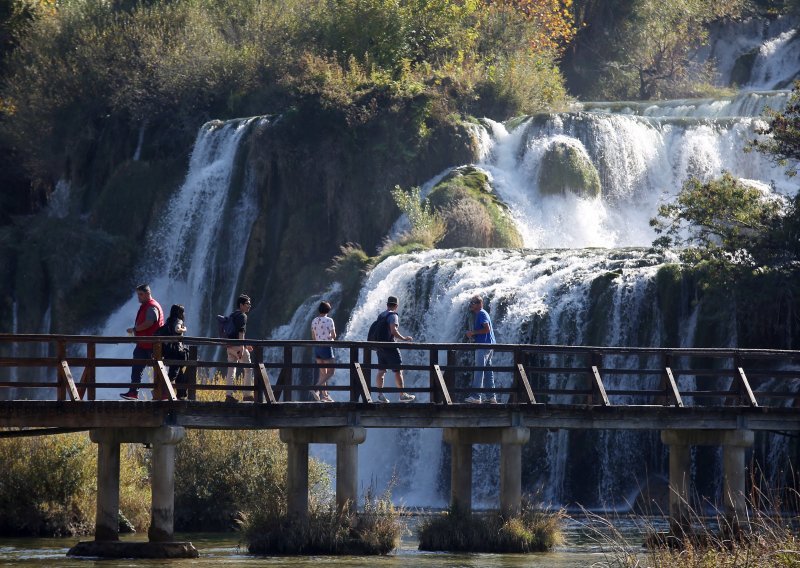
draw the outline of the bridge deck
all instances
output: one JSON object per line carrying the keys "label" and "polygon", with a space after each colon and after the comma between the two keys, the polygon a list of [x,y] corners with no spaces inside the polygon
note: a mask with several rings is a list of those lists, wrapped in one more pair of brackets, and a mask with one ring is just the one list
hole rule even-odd
{"label": "bridge deck", "polygon": [[708,429],[734,429],[800,431],[799,410],[790,408],[728,407],[604,406],[536,404],[532,405],[505,404],[487,405],[387,404],[342,403],[324,404],[298,402],[269,405],[249,403],[230,404],[213,402],[171,401],[144,402],[90,401],[79,404],[53,401],[0,401],[0,427],[44,427],[75,428],[184,426],[189,428],[242,429],[308,428],[358,426],[373,428],[486,428],[515,426],[551,429],[699,430]]}

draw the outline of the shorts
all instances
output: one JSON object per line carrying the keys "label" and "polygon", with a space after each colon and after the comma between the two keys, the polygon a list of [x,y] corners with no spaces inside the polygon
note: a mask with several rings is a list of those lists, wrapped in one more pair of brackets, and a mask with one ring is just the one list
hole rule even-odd
{"label": "shorts", "polygon": [[378,367],[379,369],[383,370],[390,368],[394,371],[399,371],[402,363],[400,352],[398,348],[391,348],[387,349],[377,349]]}
{"label": "shorts", "polygon": [[324,347],[314,347],[313,351],[315,359],[329,360],[334,359],[333,349],[329,346]]}

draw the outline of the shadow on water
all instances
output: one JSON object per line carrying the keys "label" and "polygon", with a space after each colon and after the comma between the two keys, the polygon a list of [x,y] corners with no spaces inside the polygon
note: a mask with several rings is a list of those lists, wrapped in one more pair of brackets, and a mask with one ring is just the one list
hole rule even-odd
{"label": "shadow on water", "polygon": [[[176,540],[190,540],[200,552],[200,558],[191,560],[99,560],[66,558],[67,550],[77,542],[76,538],[46,539],[42,538],[0,539],[0,565],[12,567],[79,567],[96,566],[104,568],[132,568],[168,565],[176,567],[189,566],[209,567],[216,566],[259,566],[279,568],[313,567],[326,566],[348,568],[398,568],[412,565],[416,568],[582,568],[606,565],[607,559],[598,543],[591,538],[580,520],[570,520],[564,528],[566,544],[549,553],[524,554],[459,554],[422,552],[418,550],[416,535],[408,534],[404,536],[400,548],[390,555],[382,557],[325,556],[269,557],[252,556],[239,546],[238,535],[233,533],[219,534],[190,534],[178,535]],[[633,545],[641,541],[641,535],[635,525],[621,520],[620,530]],[[138,535],[124,540],[145,540],[145,535]]]}

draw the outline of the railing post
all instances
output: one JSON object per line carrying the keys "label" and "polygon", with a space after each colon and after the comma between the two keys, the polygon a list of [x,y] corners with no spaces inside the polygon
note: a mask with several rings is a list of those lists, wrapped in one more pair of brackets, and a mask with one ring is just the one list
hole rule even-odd
{"label": "railing post", "polygon": [[[93,386],[96,381],[96,368],[94,364],[90,362],[85,369],[86,375],[86,381],[88,385],[87,400],[96,401],[96,388]],[[93,342],[87,342],[87,359],[91,361],[96,360],[96,344]]]}
{"label": "railing post", "polygon": [[[187,366],[185,376],[187,386],[193,387],[197,387],[197,367],[193,365],[191,366]],[[198,361],[198,347],[193,345],[189,347],[189,360],[196,362]],[[187,392],[188,399],[193,401],[196,400],[197,394],[196,388],[189,388]]]}
{"label": "railing post", "polygon": [[[62,401],[66,400],[66,385],[57,367],[56,371],[58,380],[57,393],[57,400]],[[66,342],[62,340],[59,340],[56,345],[56,357],[59,362],[66,360]]]}
{"label": "railing post", "polygon": [[163,344],[159,341],[155,341],[153,344],[153,361],[152,365],[153,369],[153,400],[160,400],[164,395],[161,381],[158,380],[158,375],[160,371],[159,362],[163,363]]}
{"label": "railing post", "polygon": [[660,382],[660,389],[664,394],[657,400],[654,402],[663,406],[669,406],[673,398],[671,395],[672,390],[671,386],[669,373],[671,372],[672,362],[672,353],[667,353],[663,354],[661,367],[662,371]]}
{"label": "railing post", "polygon": [[356,368],[352,363],[358,362],[359,351],[358,347],[350,347],[349,352],[350,367],[349,378],[349,398],[350,402],[358,402],[359,398],[359,383],[360,379],[358,376]]}
{"label": "railing post", "polygon": [[292,391],[290,388],[292,384],[292,371],[293,349],[289,344],[283,348],[283,366],[281,369],[276,386],[275,393],[276,400],[282,397],[284,402],[289,402],[293,400]]}
{"label": "railing post", "polygon": [[590,355],[590,373],[589,378],[591,387],[590,404],[595,405],[602,404],[603,397],[599,387],[598,382],[594,377],[594,369],[600,369],[602,366],[602,354],[593,350]]}
{"label": "railing post", "polygon": [[446,361],[447,368],[444,373],[444,381],[448,391],[453,399],[455,399],[455,394],[454,390],[455,382],[455,372],[451,368],[457,365],[457,361],[456,352],[453,350],[447,350]]}
{"label": "railing post", "polygon": [[439,361],[439,353],[437,349],[431,349],[429,353],[429,360],[430,364],[429,373],[430,401],[434,403],[439,404],[443,402],[442,397],[438,390],[435,386],[438,379],[435,375],[435,365],[438,365]]}
{"label": "railing post", "polygon": [[265,402],[266,395],[259,386],[259,382],[256,378],[256,374],[258,371],[258,365],[263,362],[263,349],[260,347],[254,346],[250,354],[253,367],[253,401],[261,403]]}
{"label": "railing post", "polygon": [[513,365],[514,369],[513,376],[513,381],[512,385],[514,390],[509,397],[509,404],[515,404],[519,403],[520,398],[525,398],[522,392],[523,387],[520,378],[518,370],[522,364],[524,367],[524,353],[519,348],[515,348],[513,352]]}

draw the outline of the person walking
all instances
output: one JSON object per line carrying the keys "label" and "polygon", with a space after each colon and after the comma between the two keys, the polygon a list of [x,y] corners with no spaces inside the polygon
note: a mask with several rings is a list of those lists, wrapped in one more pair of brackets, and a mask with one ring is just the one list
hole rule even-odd
{"label": "person walking", "polygon": [[[402,363],[400,349],[396,348],[377,349],[378,366],[379,370],[376,375],[376,383],[378,388],[383,388],[386,369],[391,367],[395,375],[396,386],[404,390],[404,382],[403,371],[399,368]],[[385,320],[388,330],[388,337],[390,341],[412,341],[413,337],[400,334],[399,329],[398,301],[396,297],[390,295],[387,301],[387,309],[379,317]],[[401,391],[399,398],[399,402],[410,402],[415,400],[416,396]],[[378,396],[378,402],[387,403],[391,401],[381,392]]]}
{"label": "person walking", "polygon": [[[479,296],[474,296],[469,303],[469,309],[475,315],[473,329],[466,332],[466,336],[484,347],[475,350],[475,367],[491,367],[493,349],[487,346],[496,343],[490,316],[483,307],[483,299]],[[495,386],[493,373],[491,369],[475,371],[472,385],[472,389],[488,388],[493,390]],[[480,404],[485,397],[485,402],[495,404],[499,401],[494,393],[482,397],[481,393],[475,392],[470,396],[466,398],[464,402]]]}
{"label": "person walking", "polygon": [[[185,309],[183,305],[172,305],[169,316],[165,322],[164,326],[159,330],[159,334],[172,337],[184,335],[187,329],[185,323]],[[188,351],[181,341],[172,343],[163,343],[163,357],[168,360],[181,360],[186,361],[188,358]],[[186,365],[170,365],[168,369],[168,378],[176,385],[185,385],[187,381],[185,376],[186,370]],[[178,390],[176,394],[179,399],[183,399],[187,398],[187,393],[186,388]]]}
{"label": "person walking", "polygon": [[[127,329],[127,333],[140,337],[152,337],[164,322],[163,310],[160,305],[152,296],[151,287],[147,284],[142,284],[136,287],[136,293],[140,306],[137,312],[134,326]],[[121,398],[128,400],[138,400],[138,385],[141,384],[143,371],[145,366],[140,364],[133,364],[131,374],[131,382],[134,386],[124,393],[120,393]],[[133,359],[153,359],[153,343],[148,341],[142,341],[136,343],[133,353]]]}
{"label": "person walking", "polygon": [[[323,301],[319,304],[318,311],[319,315],[312,320],[311,327],[312,338],[316,341],[332,341],[336,339],[335,323],[328,315],[331,310],[331,305],[328,301]],[[323,367],[319,369],[319,376],[316,384],[320,387],[319,391],[311,391],[311,395],[315,400],[325,402],[334,402],[334,400],[325,389],[328,381],[334,374],[334,369],[331,367]],[[318,364],[332,364],[335,359],[331,345],[314,347],[314,356]]]}
{"label": "person walking", "polygon": [[[237,300],[237,308],[229,317],[233,322],[233,334],[228,339],[245,340],[247,320],[247,315],[252,305],[250,297],[242,293]],[[227,353],[227,362],[232,363],[251,363],[250,351],[252,351],[252,346],[246,345],[231,345],[226,347]],[[236,367],[228,367],[226,378],[226,384],[228,388],[226,393],[225,402],[235,403],[239,400],[234,396],[232,388],[236,371]],[[246,368],[243,374],[243,385],[248,386],[253,386],[252,369]],[[243,401],[254,401],[254,396],[250,394],[243,397]]]}

